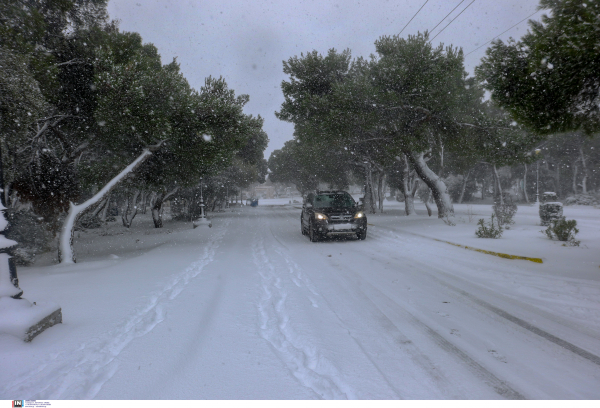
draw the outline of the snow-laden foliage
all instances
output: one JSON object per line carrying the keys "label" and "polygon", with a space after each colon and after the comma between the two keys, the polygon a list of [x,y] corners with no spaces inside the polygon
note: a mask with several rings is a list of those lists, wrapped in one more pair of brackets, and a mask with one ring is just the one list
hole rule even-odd
{"label": "snow-laden foliage", "polygon": [[581,205],[596,206],[600,206],[600,195],[584,194],[579,194],[577,195],[571,195],[565,198],[565,205]]}
{"label": "snow-laden foliage", "polygon": [[28,265],[34,262],[37,256],[49,250],[53,235],[43,223],[43,218],[30,211],[24,210],[15,211],[10,209],[5,212],[6,219],[9,223],[8,227],[4,232],[4,236],[17,242],[19,244],[11,251],[16,263],[20,265]]}
{"label": "snow-laden foliage", "polygon": [[576,220],[567,220],[564,216],[552,221],[551,222],[547,229],[543,231],[550,239],[555,239],[559,241],[565,242],[572,246],[579,246],[580,242],[575,239],[575,235],[580,232],[579,231]]}
{"label": "snow-laden foliage", "polygon": [[497,219],[498,224],[504,228],[509,229],[511,225],[515,223],[514,218],[518,208],[516,204],[513,202],[511,197],[503,192],[502,193],[503,197],[502,201],[498,200],[494,203],[493,208],[494,213]]}
{"label": "snow-laden foliage", "polygon": [[531,30],[518,41],[511,39],[506,43],[500,40],[493,42],[480,66],[476,68],[476,73],[486,84],[486,88],[491,91],[493,100],[510,111],[517,120],[534,131],[546,134],[579,130],[591,134],[600,130],[600,5],[599,1],[575,0],[541,0],[540,8],[549,9],[549,13],[542,16],[542,22],[530,21]]}
{"label": "snow-laden foliage", "polygon": [[2,75],[0,75],[0,125],[2,129],[2,134],[8,144],[12,145],[20,143],[26,138],[29,126],[33,124],[40,115],[47,109],[48,105],[40,89],[39,83],[35,79],[28,67],[28,58],[0,45],[0,64]]}
{"label": "snow-laden foliage", "polygon": [[541,203],[539,208],[540,222],[543,226],[551,225],[552,222],[561,219],[563,216],[563,208],[562,203],[558,202],[549,202],[545,203]]}
{"label": "snow-laden foliage", "polygon": [[[5,74],[0,81],[2,93],[0,104],[3,138],[7,145],[4,164],[10,196],[21,203],[31,203],[34,209],[54,231],[58,231],[61,215],[71,208],[77,208],[76,220],[89,211],[86,223],[98,224],[93,218],[103,214],[92,207],[106,204],[106,196],[94,197],[100,191],[107,195],[122,182],[127,183],[132,198],[154,192],[153,213],[157,215],[156,226],[161,226],[161,204],[182,188],[196,186],[201,176],[214,176],[232,167],[230,182],[238,185],[267,173],[262,154],[269,139],[262,129],[263,119],[244,114],[243,110],[250,97],[246,95],[236,95],[223,78],[207,78],[204,87],[194,91],[183,76],[176,61],[163,65],[157,48],[151,44],[144,44],[139,34],[120,31],[116,23],[106,23],[106,0],[49,1],[13,5],[4,1],[0,3],[3,21],[0,31],[0,58]],[[130,174],[121,174],[109,189],[103,189],[121,171],[143,156]],[[131,226],[136,211],[126,211],[124,224]],[[70,207],[70,203],[89,203],[91,207]]]}
{"label": "snow-laden foliage", "polygon": [[492,214],[491,217],[490,222],[486,223],[485,219],[479,219],[478,224],[478,228],[474,234],[479,238],[492,238],[496,239],[501,237],[503,233],[503,226],[499,223],[497,217],[495,221],[495,214]]}
{"label": "snow-laden foliage", "polygon": [[[280,119],[294,123],[296,145],[286,146],[286,155],[294,155],[294,163],[305,165],[304,169],[298,172],[298,166],[288,165],[287,180],[303,174],[323,182],[322,173],[333,174],[332,168],[343,174],[352,171],[363,178],[365,186],[365,205],[374,202],[378,186],[388,174],[390,182],[406,196],[414,195],[416,177],[430,189],[441,219],[453,212],[449,191],[443,180],[445,154],[454,157],[453,168],[466,175],[481,160],[494,167],[528,160],[527,153],[539,139],[522,130],[505,111],[483,100],[483,90],[473,78],[467,78],[464,71],[462,50],[452,47],[434,46],[426,33],[408,37],[384,36],[375,41],[376,54],[369,59],[359,58],[351,59],[349,50],[340,53],[332,49],[324,57],[315,51],[291,58],[284,62],[284,71],[291,78],[281,84],[285,100],[277,114]],[[272,161],[275,174],[280,174],[290,160],[277,159],[285,152],[277,152]],[[298,160],[300,155],[312,150],[312,161]],[[407,215],[411,213],[411,201],[407,201]]]}

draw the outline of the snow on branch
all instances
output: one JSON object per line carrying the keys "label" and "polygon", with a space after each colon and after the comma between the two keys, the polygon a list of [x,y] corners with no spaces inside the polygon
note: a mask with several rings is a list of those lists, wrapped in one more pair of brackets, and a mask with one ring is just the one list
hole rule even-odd
{"label": "snow on branch", "polygon": [[468,123],[460,122],[456,122],[454,123],[458,126],[462,126],[475,128],[480,129],[492,129],[511,130],[515,130],[515,128],[499,126],[482,126]]}
{"label": "snow on branch", "polygon": [[76,205],[71,202],[69,211],[61,230],[59,242],[59,260],[61,264],[75,263],[75,259],[72,244],[74,227],[77,220],[84,212],[99,202],[119,183],[127,176],[132,173],[152,155],[150,148],[155,150],[162,146],[163,140],[156,145],[150,147],[143,150],[141,154],[130,164],[111,180],[97,193],[92,197],[81,204]]}
{"label": "snow on branch", "polygon": [[74,58],[74,59],[64,62],[56,64],[55,66],[64,66],[71,65],[84,64],[88,63],[84,60],[80,58]]}

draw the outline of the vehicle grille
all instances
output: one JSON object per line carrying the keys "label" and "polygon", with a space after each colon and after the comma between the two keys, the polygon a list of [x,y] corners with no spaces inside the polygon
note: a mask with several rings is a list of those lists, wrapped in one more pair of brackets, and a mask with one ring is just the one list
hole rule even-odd
{"label": "vehicle grille", "polygon": [[329,216],[329,217],[332,222],[347,222],[352,220],[353,215],[351,214],[333,214]]}

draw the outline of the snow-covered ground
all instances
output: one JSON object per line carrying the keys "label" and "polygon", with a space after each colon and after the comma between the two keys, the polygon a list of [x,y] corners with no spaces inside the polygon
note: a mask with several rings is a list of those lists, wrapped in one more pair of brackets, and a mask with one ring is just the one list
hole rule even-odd
{"label": "snow-covered ground", "polygon": [[[64,322],[45,331],[29,344],[9,335],[0,335],[0,365],[11,369],[0,370],[0,399],[519,399],[600,399],[600,208],[565,207],[566,218],[578,220],[580,247],[563,246],[542,234],[535,207],[519,206],[515,225],[499,239],[477,239],[474,234],[478,218],[489,218],[492,206],[471,204],[456,205],[455,227],[427,215],[422,205],[417,205],[418,216],[404,217],[402,203],[386,201],[385,213],[370,215],[367,240],[343,239],[312,243],[300,233],[299,204],[290,204],[290,199],[261,200],[258,207],[239,207],[210,215],[213,227],[192,228],[192,224],[166,220],[164,229],[153,229],[150,216],[137,216],[130,231],[115,223],[104,229],[76,233],[77,265],[52,265],[53,254],[47,254],[33,267],[19,267],[20,284],[28,300],[61,304]],[[543,263],[505,259],[469,250],[464,246],[541,259]]]}

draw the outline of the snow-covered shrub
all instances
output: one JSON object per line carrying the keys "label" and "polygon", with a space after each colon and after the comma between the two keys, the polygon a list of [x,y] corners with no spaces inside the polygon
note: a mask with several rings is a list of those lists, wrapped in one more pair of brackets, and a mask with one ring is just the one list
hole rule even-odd
{"label": "snow-covered shrub", "polygon": [[560,217],[559,219],[551,221],[551,222],[547,229],[543,231],[550,239],[556,239],[560,241],[567,242],[573,246],[579,246],[580,241],[575,240],[575,236],[579,231],[576,227],[577,223],[576,220],[566,220],[565,217]]}
{"label": "snow-covered shrub", "polygon": [[517,205],[513,203],[511,196],[508,194],[504,194],[503,199],[503,203],[500,203],[498,199],[493,206],[493,211],[497,218],[498,224],[501,226],[505,226],[506,230],[510,228],[510,225],[514,224],[513,218],[517,211]]}
{"label": "snow-covered shrub", "polygon": [[550,225],[552,221],[560,219],[563,215],[563,208],[562,203],[558,202],[550,202],[546,203],[540,204],[539,211],[541,225],[546,226]]}
{"label": "snow-covered shrub", "polygon": [[579,194],[570,196],[565,199],[565,205],[586,205],[595,206],[600,205],[600,197],[589,194]]}
{"label": "snow-covered shrub", "polygon": [[11,252],[15,260],[18,265],[29,265],[34,262],[36,256],[51,249],[50,244],[54,236],[44,225],[43,218],[30,211],[8,209],[5,214],[10,226],[4,231],[6,237],[19,243]]}
{"label": "snow-covered shrub", "polygon": [[500,238],[503,232],[503,228],[498,222],[494,223],[494,218],[496,217],[492,213],[490,222],[488,225],[483,218],[478,221],[479,228],[475,233],[478,238]]}
{"label": "snow-covered shrub", "polygon": [[38,251],[34,248],[30,247],[23,247],[17,246],[12,252],[12,256],[14,257],[15,261],[18,265],[22,265],[25,266],[30,265],[34,263],[36,257],[40,251]]}

